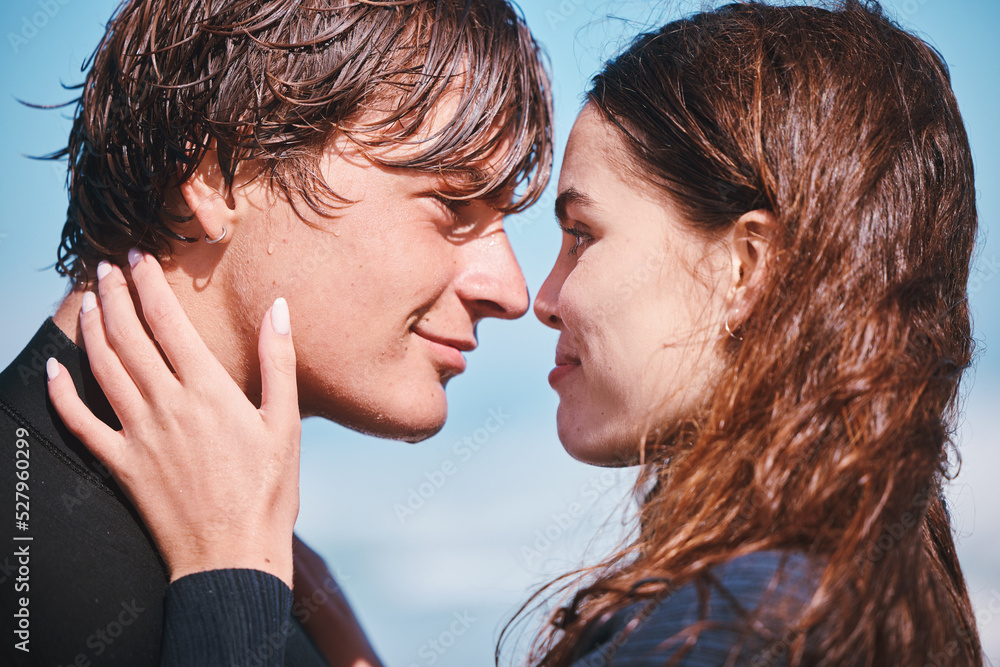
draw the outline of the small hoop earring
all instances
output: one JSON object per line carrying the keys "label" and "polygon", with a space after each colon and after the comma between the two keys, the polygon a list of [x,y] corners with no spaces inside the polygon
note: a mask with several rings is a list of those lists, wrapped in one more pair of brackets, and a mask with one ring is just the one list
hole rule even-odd
{"label": "small hoop earring", "polygon": [[724,323],[725,329],[730,337],[738,341],[743,341],[743,336],[738,336],[734,333],[730,327],[729,322],[729,315],[728,313]]}
{"label": "small hoop earring", "polygon": [[210,244],[214,244],[220,242],[225,238],[227,233],[227,229],[223,226],[221,234],[217,238],[213,239],[209,238],[207,234],[205,237],[206,243]]}

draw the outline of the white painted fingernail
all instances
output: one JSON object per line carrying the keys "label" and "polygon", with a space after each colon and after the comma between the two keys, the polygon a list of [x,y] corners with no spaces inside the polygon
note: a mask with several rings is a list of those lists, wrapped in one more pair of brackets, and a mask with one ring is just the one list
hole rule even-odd
{"label": "white painted fingernail", "polygon": [[105,261],[101,261],[98,265],[97,270],[97,274],[98,280],[101,280],[111,272],[111,265]]}
{"label": "white painted fingernail", "polygon": [[274,303],[271,310],[271,321],[274,332],[280,335],[288,335],[290,332],[290,318],[287,303],[284,298],[279,297]]}
{"label": "white painted fingernail", "polygon": [[131,267],[135,267],[137,263],[141,260],[143,256],[142,252],[135,248],[131,248],[127,254],[128,261]]}
{"label": "white painted fingernail", "polygon": [[46,370],[47,376],[50,381],[56,378],[59,374],[60,370],[59,365],[55,358],[49,357],[46,362]]}
{"label": "white painted fingernail", "polygon": [[97,304],[96,295],[90,291],[86,291],[83,296],[81,309],[83,313],[89,312],[95,308]]}

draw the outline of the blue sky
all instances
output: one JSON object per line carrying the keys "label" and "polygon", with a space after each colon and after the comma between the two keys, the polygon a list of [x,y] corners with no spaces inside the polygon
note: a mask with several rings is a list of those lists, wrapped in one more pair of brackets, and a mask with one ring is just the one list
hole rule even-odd
{"label": "blue sky", "polygon": [[[555,396],[546,383],[556,337],[529,315],[516,322],[485,322],[480,328],[481,348],[469,356],[469,371],[449,384],[451,418],[442,433],[419,445],[374,440],[326,422],[308,420],[304,430],[300,534],[325,556],[348,591],[384,660],[390,666],[433,665],[471,667],[490,664],[499,627],[539,582],[590,560],[620,536],[620,500],[629,482],[629,472],[593,468],[574,462],[562,451],[554,429]],[[1000,328],[1000,245],[990,232],[998,227],[1000,156],[996,111],[1000,106],[1000,4],[992,0],[902,0],[885,3],[891,13],[938,48],[949,63],[975,156],[981,232],[970,289],[980,355],[965,387],[965,413],[958,436],[964,465],[950,491],[957,542],[989,657],[1000,662],[1000,574],[994,564],[1000,544],[999,452],[1000,355],[989,349]],[[8,287],[0,338],[0,363],[7,364],[62,297],[66,286],[51,268],[65,211],[64,166],[27,160],[23,154],[41,154],[63,147],[69,123],[62,112],[29,110],[15,100],[52,104],[72,97],[59,86],[81,81],[80,65],[97,43],[116,2],[109,0],[7,0],[0,9],[0,107],[4,124],[0,137],[0,186],[5,209],[0,217],[0,278]],[[698,8],[702,3],[654,3],[636,0],[524,0],[521,9],[551,58],[555,82],[558,143],[565,142],[589,75],[641,28]],[[551,188],[537,208],[508,220],[508,230],[533,295],[550,268],[560,241],[552,213]],[[502,426],[492,434],[484,429],[489,416],[501,416]],[[399,510],[410,502],[413,514]]]}

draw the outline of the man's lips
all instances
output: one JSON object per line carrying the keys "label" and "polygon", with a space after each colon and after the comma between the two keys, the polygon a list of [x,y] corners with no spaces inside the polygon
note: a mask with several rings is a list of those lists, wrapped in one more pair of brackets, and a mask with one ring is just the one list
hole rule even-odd
{"label": "man's lips", "polygon": [[433,334],[413,327],[412,332],[424,342],[441,364],[454,370],[456,374],[463,372],[466,367],[466,362],[462,352],[468,352],[474,350],[478,344],[475,338],[468,339],[450,338]]}

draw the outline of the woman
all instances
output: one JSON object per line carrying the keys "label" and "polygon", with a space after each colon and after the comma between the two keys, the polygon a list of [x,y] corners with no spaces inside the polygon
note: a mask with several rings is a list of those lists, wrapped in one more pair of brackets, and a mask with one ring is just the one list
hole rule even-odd
{"label": "woman", "polygon": [[[682,20],[640,37],[597,76],[567,145],[556,209],[565,236],[558,260],[535,301],[538,318],[561,332],[550,382],[559,394],[558,435],[571,456],[599,465],[639,465],[637,535],[626,548],[558,586],[567,600],[539,635],[528,661],[538,665],[883,664],[982,664],[979,639],[941,495],[960,376],[971,360],[972,342],[966,288],[977,223],[971,156],[945,65],[929,46],[892,25],[877,7],[848,0],[834,9],[737,4]],[[290,555],[265,536],[291,534],[288,514],[261,500],[260,522],[216,539],[199,518],[211,514],[179,495],[141,465],[184,437],[183,429],[170,431],[170,413],[208,414],[192,401],[119,411],[131,451],[87,418],[62,373],[52,379],[49,392],[68,425],[115,471],[143,511],[167,557],[189,572],[236,566],[287,572]],[[271,371],[280,395],[252,425],[260,452],[274,451],[268,471],[240,468],[237,477],[276,494],[278,476],[295,482],[294,426],[259,433],[295,389]],[[281,304],[265,316],[261,348],[265,378],[273,350],[292,353]],[[142,303],[168,303],[151,258],[138,256],[133,271]],[[215,441],[243,438],[239,425],[214,427],[211,415],[198,417]],[[84,322],[88,347],[107,355],[98,314]],[[167,427],[130,432],[131,413]],[[195,350],[193,330],[175,335]],[[202,362],[207,350],[196,350],[190,363]]]}

